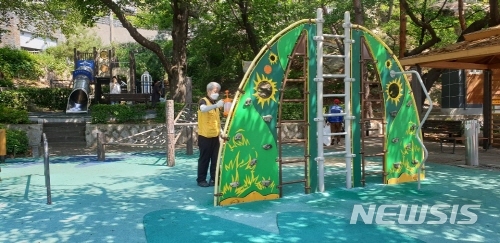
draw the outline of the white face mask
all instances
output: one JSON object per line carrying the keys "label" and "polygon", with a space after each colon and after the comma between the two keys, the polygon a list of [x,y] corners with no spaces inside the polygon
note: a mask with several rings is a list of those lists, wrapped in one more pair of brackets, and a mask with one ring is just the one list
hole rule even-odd
{"label": "white face mask", "polygon": [[210,97],[212,100],[217,100],[219,96],[219,94],[215,93],[216,94],[211,94]]}

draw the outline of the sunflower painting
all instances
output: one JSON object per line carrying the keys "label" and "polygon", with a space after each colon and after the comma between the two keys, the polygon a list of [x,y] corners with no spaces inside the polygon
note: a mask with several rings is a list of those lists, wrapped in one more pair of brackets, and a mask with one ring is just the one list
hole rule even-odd
{"label": "sunflower painting", "polygon": [[[383,88],[383,92],[386,126],[386,148],[384,148],[387,152],[384,160],[387,175],[385,183],[390,184],[417,180],[418,169],[421,165],[424,156],[422,147],[419,141],[421,137],[421,132],[417,133],[416,129],[420,123],[419,117],[410,84],[406,76],[401,74],[395,75],[391,75],[391,71],[398,73],[403,70],[394,54],[390,50],[381,40],[372,33],[361,27],[358,31],[362,31],[362,34],[366,41],[367,48],[371,53],[374,60],[377,60],[377,71]],[[423,172],[420,179],[424,178]]]}
{"label": "sunflower painting", "polygon": [[277,118],[280,90],[286,69],[289,62],[289,57],[302,33],[315,31],[315,25],[307,21],[299,21],[275,36],[257,56],[250,66],[241,83],[235,96],[232,112],[228,116],[224,130],[228,137],[227,141],[220,146],[218,171],[219,177],[214,190],[215,197],[214,204],[220,206],[263,200],[279,199],[279,167],[276,161],[278,157],[277,130]]}

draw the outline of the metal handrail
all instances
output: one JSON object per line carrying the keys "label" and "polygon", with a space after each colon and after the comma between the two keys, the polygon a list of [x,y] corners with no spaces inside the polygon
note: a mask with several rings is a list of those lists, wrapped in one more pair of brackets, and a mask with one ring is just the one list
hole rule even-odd
{"label": "metal handrail", "polygon": [[45,183],[47,195],[47,204],[52,204],[51,193],[50,175],[49,160],[49,154],[48,143],[45,132],[43,135],[44,155],[44,169]]}

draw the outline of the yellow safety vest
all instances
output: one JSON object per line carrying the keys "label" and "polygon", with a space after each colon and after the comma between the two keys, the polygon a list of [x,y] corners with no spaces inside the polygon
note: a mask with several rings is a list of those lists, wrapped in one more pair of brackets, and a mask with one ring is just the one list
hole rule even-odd
{"label": "yellow safety vest", "polygon": [[[205,137],[209,138],[218,137],[220,132],[220,113],[219,108],[213,109],[207,112],[201,112],[200,108],[198,106],[198,134]],[[203,98],[205,101],[207,106],[212,104],[209,99],[205,98]]]}

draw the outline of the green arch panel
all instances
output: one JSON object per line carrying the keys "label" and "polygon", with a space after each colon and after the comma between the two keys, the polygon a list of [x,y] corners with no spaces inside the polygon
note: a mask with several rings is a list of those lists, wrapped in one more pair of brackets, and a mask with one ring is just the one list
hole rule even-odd
{"label": "green arch panel", "polygon": [[[305,31],[315,30],[315,26],[304,20],[297,22],[275,36],[253,61],[241,84],[233,102],[232,113],[228,115],[225,129],[228,139],[221,147],[219,155],[218,172],[219,176],[215,190],[215,205],[223,205],[279,198],[279,168],[276,160],[278,156],[277,131],[276,127],[280,93],[285,71],[291,54],[300,35]],[[270,120],[266,121],[267,116]]]}

